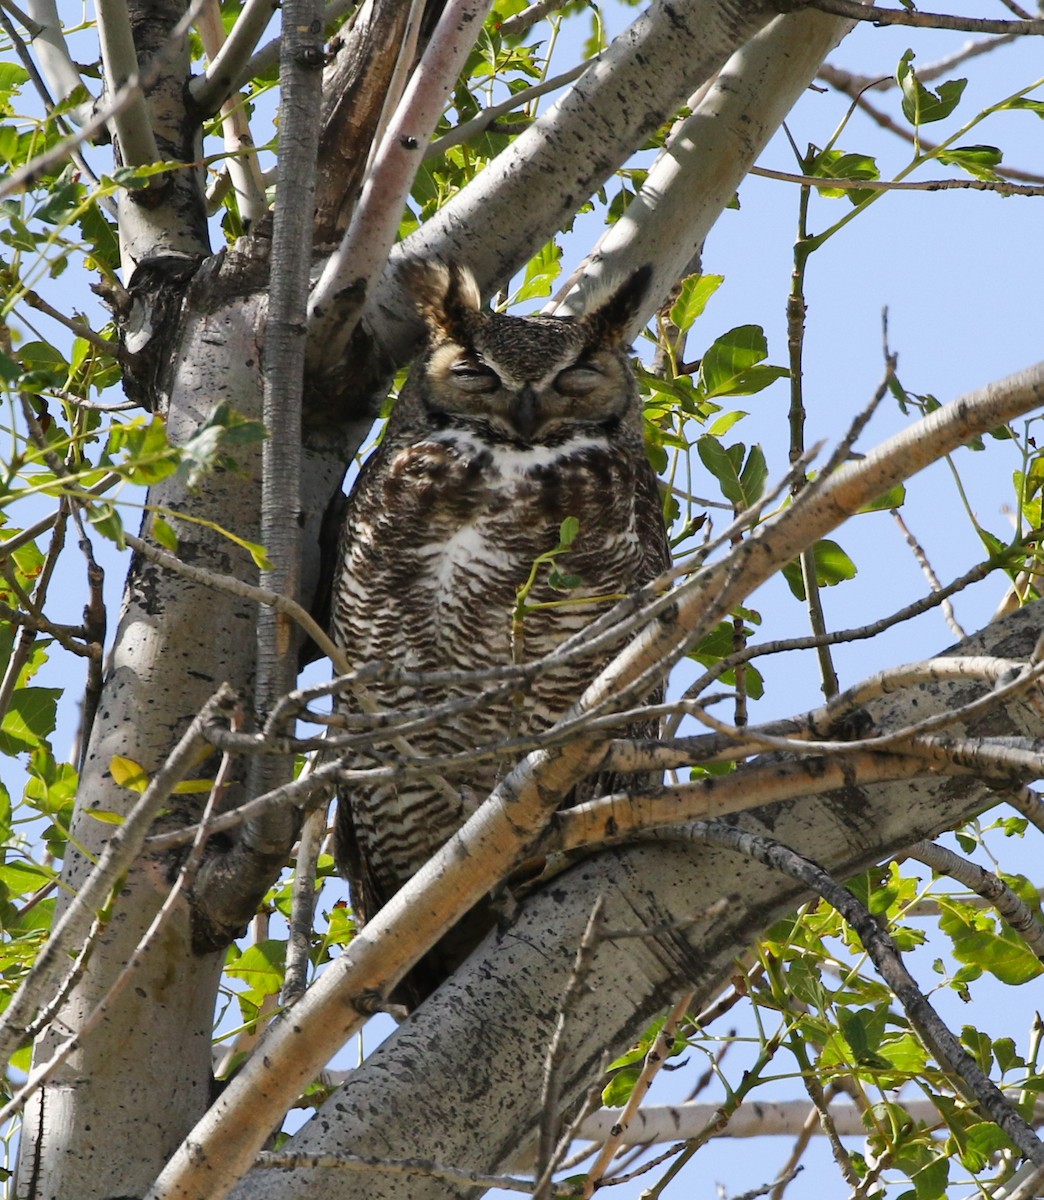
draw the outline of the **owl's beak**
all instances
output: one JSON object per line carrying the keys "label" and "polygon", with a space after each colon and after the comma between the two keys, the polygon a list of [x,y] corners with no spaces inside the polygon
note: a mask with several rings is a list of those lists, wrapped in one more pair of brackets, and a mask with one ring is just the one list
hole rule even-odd
{"label": "owl's beak", "polygon": [[539,398],[531,386],[526,384],[511,401],[509,407],[509,418],[520,438],[530,442],[542,422],[541,406]]}

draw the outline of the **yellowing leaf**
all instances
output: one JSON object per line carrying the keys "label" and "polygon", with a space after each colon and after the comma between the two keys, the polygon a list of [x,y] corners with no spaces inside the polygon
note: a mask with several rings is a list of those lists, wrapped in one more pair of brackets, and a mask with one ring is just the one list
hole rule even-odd
{"label": "yellowing leaf", "polygon": [[123,823],[126,819],[124,815],[119,813],[107,810],[89,810],[88,815],[94,819],[106,824],[119,825]]}
{"label": "yellowing leaf", "polygon": [[120,755],[114,755],[110,764],[110,773],[114,781],[120,786],[125,787],[140,793],[144,792],[148,785],[149,779],[143,768],[135,761]]}

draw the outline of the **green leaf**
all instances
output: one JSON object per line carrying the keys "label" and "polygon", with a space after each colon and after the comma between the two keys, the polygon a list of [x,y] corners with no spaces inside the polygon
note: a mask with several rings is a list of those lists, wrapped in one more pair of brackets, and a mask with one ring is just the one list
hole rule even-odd
{"label": "green leaf", "polygon": [[121,813],[107,810],[93,809],[86,814],[93,819],[105,824],[120,825],[124,823],[126,819],[126,815]]}
{"label": "green leaf", "polygon": [[768,474],[768,468],[764,453],[761,447],[756,444],[751,448],[740,474],[740,480],[744,496],[748,498],[748,504],[753,503],[761,499]]}
{"label": "green leaf", "polygon": [[725,280],[723,275],[697,275],[688,276],[682,283],[678,297],[670,310],[669,319],[682,332],[688,331],[703,312],[710,298]]}
{"label": "green leaf", "polygon": [[902,57],[897,69],[896,78],[902,93],[902,109],[908,121],[916,126],[941,120],[949,116],[957,106],[967,84],[967,79],[950,80],[939,85],[938,92],[933,92],[920,82],[912,65],[914,54],[913,50],[907,50]]}
{"label": "green leaf", "polygon": [[720,438],[740,421],[750,414],[741,410],[733,410],[722,414],[714,420],[706,431],[713,436]]}
{"label": "green leaf", "polygon": [[993,1044],[993,1051],[998,1067],[1003,1075],[1010,1070],[1025,1068],[1026,1064],[1025,1059],[1018,1053],[1014,1041],[1011,1037],[1003,1037],[996,1040]]}
{"label": "green leaf", "polygon": [[88,519],[101,535],[114,542],[121,550],[125,548],[125,544],[122,521],[114,506],[106,502],[87,505]]}
{"label": "green leaf", "polygon": [[992,1066],[992,1039],[986,1034],[970,1025],[964,1025],[960,1037],[960,1041],[976,1061],[982,1071],[988,1074]]}
{"label": "green leaf", "polygon": [[151,523],[151,533],[156,542],[175,555],[178,551],[179,543],[177,535],[169,523],[158,514],[154,514]]}
{"label": "green leaf", "polygon": [[999,930],[990,916],[951,899],[940,897],[940,929],[952,940],[954,957],[960,962],[980,971],[986,971],[1002,982],[1013,986],[1024,983],[1044,973],[1044,966],[1028,948],[1022,938],[1006,925],[1001,925]]}
{"label": "green leaf", "polygon": [[7,892],[9,898],[29,896],[55,880],[55,872],[32,862],[22,860],[0,865],[0,880]]}
{"label": "green leaf", "polygon": [[857,511],[861,513],[866,513],[890,510],[903,507],[906,497],[906,490],[904,484],[899,483]]}
{"label": "green leaf", "polygon": [[602,1103],[607,1107],[621,1107],[625,1105],[631,1096],[640,1076],[640,1070],[637,1066],[618,1071],[602,1091]]}
{"label": "green leaf", "polygon": [[550,296],[553,283],[561,273],[561,247],[552,241],[546,244],[529,262],[526,267],[523,284],[513,297],[513,302],[517,303],[531,299]]}
{"label": "green leaf", "polygon": [[768,470],[763,452],[759,446],[753,446],[748,454],[742,442],[726,448],[717,438],[704,434],[696,441],[697,451],[702,462],[718,481],[724,496],[738,509],[750,508],[761,497]]}
{"label": "green leaf", "polygon": [[176,784],[172,790],[174,794],[204,794],[208,793],[212,790],[214,783],[214,779],[193,779],[189,780],[184,780]]}
{"label": "green leaf", "polygon": [[8,102],[11,96],[18,93],[22,87],[30,78],[28,71],[20,65],[10,62],[0,62],[0,111],[11,112]]}
{"label": "green leaf", "polygon": [[61,689],[27,687],[14,689],[8,710],[0,724],[0,753],[11,755],[27,750],[31,751],[45,744],[55,727],[57,702],[62,693]]}
{"label": "green leaf", "polygon": [[255,565],[262,571],[270,571],[274,569],[270,559],[268,559],[266,550],[264,546],[237,537],[226,531],[227,536],[248,551]]}
{"label": "green leaf", "polygon": [[996,180],[1000,178],[995,168],[1001,164],[1003,155],[999,148],[987,145],[969,145],[938,152],[935,157],[943,164],[957,166],[975,178],[990,181]]}
{"label": "green leaf", "polygon": [[284,973],[286,942],[270,939],[256,943],[240,955],[233,954],[225,968],[226,974],[243,981],[249,986],[240,994],[240,998],[259,1007],[268,996],[277,995],[282,985]]}
{"label": "green leaf", "polygon": [[700,365],[699,390],[707,398],[736,395],[748,395],[758,392],[776,380],[789,375],[785,368],[773,366],[757,366],[767,357],[767,342],[761,326],[745,325],[731,330],[716,340],[704,355]]}
{"label": "green leaf", "polygon": [[[835,179],[856,179],[879,180],[879,170],[875,160],[870,156],[836,150],[826,150],[817,155],[808,166],[808,174]],[[822,196],[830,198],[847,198],[855,205],[874,195],[874,191],[848,188],[833,188],[826,186],[816,188]]]}
{"label": "green leaf", "polygon": [[[815,544],[813,551],[817,584],[821,586],[834,586],[841,582],[854,578],[857,568],[850,558],[835,541],[824,539]],[[794,561],[783,568],[783,574],[792,592],[798,600],[804,601],[806,598],[800,561]]]}
{"label": "green leaf", "polygon": [[959,1155],[963,1166],[971,1172],[980,1172],[987,1168],[998,1152],[1011,1149],[1012,1143],[1000,1128],[992,1122],[979,1121],[963,1131],[959,1144]]}
{"label": "green leaf", "polygon": [[579,520],[574,516],[569,516],[564,519],[560,526],[560,534],[559,545],[563,548],[567,548],[571,547],[579,531]]}

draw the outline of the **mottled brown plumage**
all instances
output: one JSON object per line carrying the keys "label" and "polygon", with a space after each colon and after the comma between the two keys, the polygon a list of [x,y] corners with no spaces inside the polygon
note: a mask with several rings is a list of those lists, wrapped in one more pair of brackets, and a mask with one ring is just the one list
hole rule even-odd
{"label": "mottled brown plumage", "polygon": [[[622,340],[648,284],[648,269],[637,272],[583,318],[511,317],[483,312],[471,275],[457,266],[416,265],[409,282],[429,332],[427,351],[412,371],[380,445],[362,471],[348,501],[333,592],[331,631],[354,668],[379,661],[416,671],[473,670],[535,659],[555,648],[606,608],[606,597],[634,590],[666,568],[668,551],[656,483],[643,446],[640,401]],[[440,772],[444,786],[421,779],[346,788],[338,802],[335,856],[349,880],[356,917],[367,921],[465,821],[514,761],[507,755]],[[605,656],[548,668],[514,698],[478,707],[406,736],[412,751],[427,756],[452,754],[551,727],[604,665]],[[480,906],[410,974],[397,996],[415,1006],[466,956],[495,920],[489,904]],[[482,684],[462,682],[413,687],[374,682],[367,691],[380,710],[422,708],[479,694]],[[576,517],[580,528],[569,551],[555,560],[559,574],[580,579],[570,591],[555,590],[542,567],[527,603],[543,605],[512,628],[517,589],[528,580],[535,559],[558,546],[563,520]],[[339,704],[342,712],[360,712],[359,698],[348,694]],[[372,765],[373,759],[360,757],[347,766]]]}

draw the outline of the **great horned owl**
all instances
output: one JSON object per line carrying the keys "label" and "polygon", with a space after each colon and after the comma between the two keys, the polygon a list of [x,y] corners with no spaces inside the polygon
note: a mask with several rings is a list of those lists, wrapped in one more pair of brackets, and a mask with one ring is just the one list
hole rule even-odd
{"label": "great horned owl", "polygon": [[[640,400],[623,341],[649,283],[649,267],[634,272],[612,295],[581,318],[516,317],[484,312],[471,274],[459,266],[413,264],[407,282],[427,327],[428,343],[393,411],[384,439],[364,466],[350,495],[341,535],[332,597],[331,632],[355,669],[378,661],[416,672],[442,672],[441,681],[408,686],[377,682],[368,687],[369,700],[382,710],[422,709],[479,694],[481,682],[446,682],[446,674],[536,660],[582,628],[614,599],[656,577],[670,561],[656,480],[645,454]],[[517,756],[499,756],[440,772],[435,784],[422,779],[344,788],[337,805],[335,852],[339,868],[349,881],[356,918],[369,919],[469,817]],[[437,756],[463,752],[550,727],[579,696],[604,664],[605,655],[544,669],[520,694],[448,718],[404,738],[416,754]],[[489,904],[480,906],[413,969],[396,996],[412,1007],[447,977],[495,921]],[[518,590],[530,579],[536,559],[561,546],[562,523],[572,516],[579,525],[568,551],[555,558],[556,579],[538,567],[522,621],[514,618]],[[341,712],[361,712],[360,699],[349,692],[338,704]],[[345,765],[371,766],[374,758],[360,756]]]}

